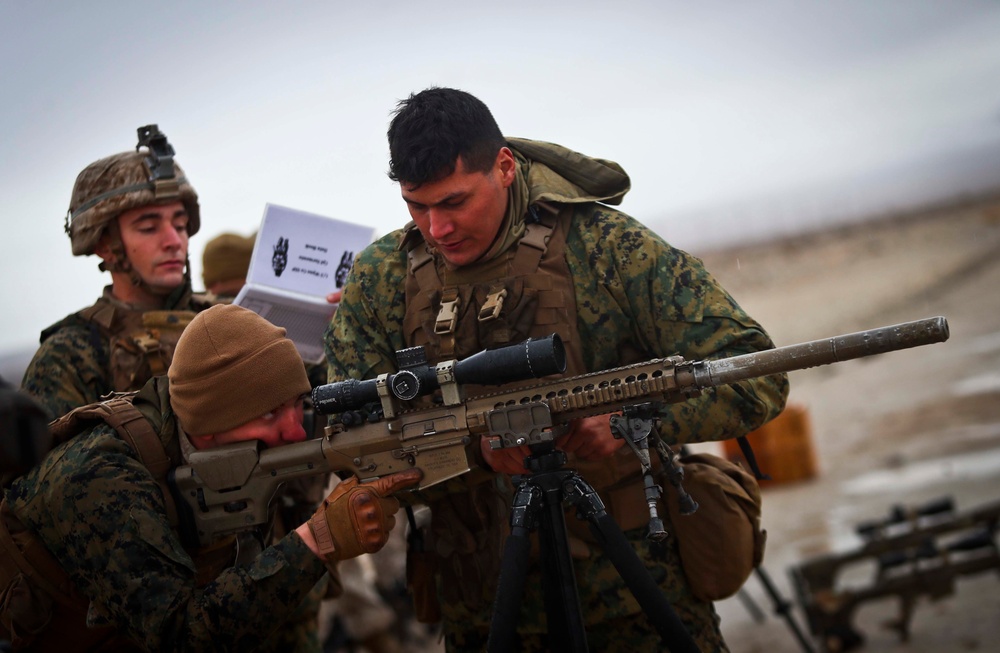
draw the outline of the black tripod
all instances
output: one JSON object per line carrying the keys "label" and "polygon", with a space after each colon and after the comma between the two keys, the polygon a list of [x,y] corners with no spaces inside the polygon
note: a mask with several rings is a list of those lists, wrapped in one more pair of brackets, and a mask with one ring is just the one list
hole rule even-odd
{"label": "black tripod", "polygon": [[526,458],[525,465],[532,474],[514,479],[518,486],[512,503],[511,534],[506,539],[488,643],[489,653],[500,653],[514,650],[519,607],[525,584],[530,546],[530,533],[538,529],[541,554],[542,582],[551,651],[584,652],[588,650],[583,618],[570,554],[563,506],[566,501],[577,508],[577,518],[588,520],[591,531],[662,638],[674,653],[698,653],[697,646],[613,518],[609,515],[595,489],[573,470],[565,469],[566,455],[555,449],[551,442],[531,445],[532,454]]}

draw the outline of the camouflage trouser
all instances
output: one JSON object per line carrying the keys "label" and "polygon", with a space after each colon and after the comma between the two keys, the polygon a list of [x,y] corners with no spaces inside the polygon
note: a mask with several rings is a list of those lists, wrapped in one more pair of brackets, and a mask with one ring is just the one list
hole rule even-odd
{"label": "camouflage trouser", "polygon": [[[595,547],[587,560],[573,560],[590,650],[627,652],[669,650],[635,600],[606,555]],[[643,528],[625,533],[633,547],[702,653],[728,653],[720,629],[718,617],[711,603],[698,600],[691,595],[679,564],[676,547],[672,538],[662,545],[645,540]],[[492,606],[476,611],[460,605],[443,605],[446,650],[450,653],[479,653],[484,650],[488,637]],[[529,567],[524,596],[520,606],[517,652],[551,651],[546,641],[547,628],[540,574],[537,563]]]}
{"label": "camouflage trouser", "polygon": [[318,616],[321,601],[327,590],[327,586],[330,581],[329,576],[324,574],[299,606],[292,617],[277,631],[255,650],[265,653],[271,651],[275,653],[291,651],[298,653],[319,653],[323,650],[319,637]]}

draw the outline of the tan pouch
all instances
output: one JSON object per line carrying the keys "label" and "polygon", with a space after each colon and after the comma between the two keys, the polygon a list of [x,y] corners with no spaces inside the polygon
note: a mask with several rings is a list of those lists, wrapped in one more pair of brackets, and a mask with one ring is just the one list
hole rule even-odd
{"label": "tan pouch", "polygon": [[665,489],[665,498],[678,546],[681,564],[694,596],[699,599],[709,601],[721,600],[736,593],[762,559],[767,533],[760,528],[761,496],[757,480],[741,467],[725,459],[709,454],[693,454],[680,459],[684,472],[684,488],[699,504],[698,510],[689,515],[680,515],[676,489],[668,483]]}

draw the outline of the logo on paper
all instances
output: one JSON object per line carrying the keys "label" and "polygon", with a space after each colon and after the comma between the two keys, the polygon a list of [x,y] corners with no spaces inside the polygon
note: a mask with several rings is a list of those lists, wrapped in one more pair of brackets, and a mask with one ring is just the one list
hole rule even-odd
{"label": "logo on paper", "polygon": [[345,251],[342,256],[335,274],[335,280],[337,287],[341,287],[345,284],[347,276],[353,263],[354,254],[353,252]]}
{"label": "logo on paper", "polygon": [[272,267],[276,276],[280,277],[287,264],[288,250],[289,242],[287,238],[279,237],[277,244],[273,246]]}

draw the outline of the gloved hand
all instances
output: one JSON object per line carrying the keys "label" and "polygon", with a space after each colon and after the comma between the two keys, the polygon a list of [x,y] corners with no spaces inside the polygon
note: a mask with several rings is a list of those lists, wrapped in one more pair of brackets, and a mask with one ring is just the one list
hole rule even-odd
{"label": "gloved hand", "polygon": [[395,523],[394,515],[399,507],[399,501],[390,495],[402,489],[416,485],[422,477],[422,470],[412,469],[381,478],[369,483],[359,483],[356,476],[341,482],[322,503],[308,523],[317,544],[320,556],[327,562],[334,562],[378,551],[384,546]]}

